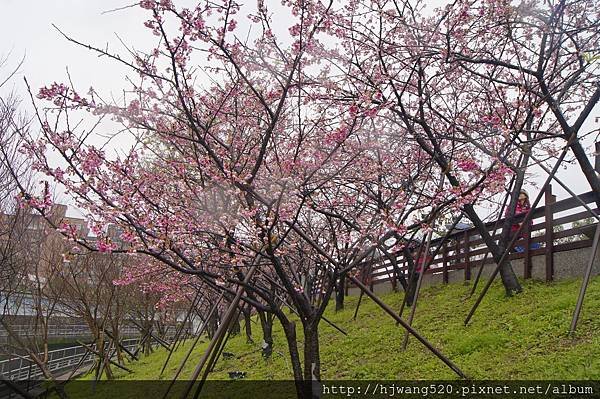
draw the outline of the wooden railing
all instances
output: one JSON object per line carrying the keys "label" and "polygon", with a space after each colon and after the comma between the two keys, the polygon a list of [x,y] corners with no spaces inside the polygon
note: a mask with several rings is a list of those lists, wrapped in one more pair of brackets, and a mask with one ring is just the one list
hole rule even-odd
{"label": "wooden railing", "polygon": [[[597,222],[590,212],[583,207],[578,199],[574,197],[556,202],[550,184],[545,193],[545,206],[536,208],[533,212],[533,225],[526,225],[524,233],[525,239],[518,240],[514,246],[524,247],[523,253],[511,253],[508,259],[523,259],[523,278],[530,278],[532,270],[532,256],[545,255],[545,279],[550,282],[554,276],[554,254],[558,252],[590,247]],[[469,229],[456,231],[449,236],[427,270],[425,274],[441,274],[443,283],[448,283],[450,274],[460,270],[464,270],[464,280],[470,280],[472,276],[471,268],[483,267],[482,263],[488,264],[495,263],[476,228]],[[372,288],[374,285],[390,281],[395,289],[399,273],[408,279],[408,263],[401,250],[388,256],[378,255],[372,260],[362,263],[358,268],[362,277],[361,280]],[[579,199],[586,204],[597,214],[600,213],[595,202],[600,200],[600,193],[590,192],[579,195]],[[485,224],[494,240],[499,241],[503,219]],[[573,227],[573,221],[581,224],[593,217],[592,224]],[[441,241],[441,237],[431,241],[430,247],[435,249]],[[514,217],[514,223],[518,223],[524,216]],[[396,266],[395,268],[390,258],[394,259]],[[540,247],[532,250],[531,245]]]}

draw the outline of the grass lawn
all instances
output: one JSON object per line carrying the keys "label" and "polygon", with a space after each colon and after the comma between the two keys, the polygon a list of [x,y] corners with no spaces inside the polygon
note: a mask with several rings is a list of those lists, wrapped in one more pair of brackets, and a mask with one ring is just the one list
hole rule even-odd
{"label": "grass lawn", "polygon": [[[567,336],[581,281],[571,280],[547,284],[530,280],[523,281],[524,293],[507,298],[500,283],[494,284],[469,325],[465,328],[463,321],[475,299],[461,300],[469,292],[469,286],[461,284],[430,287],[422,291],[413,326],[473,379],[522,380],[600,380],[600,277],[594,277],[589,285],[575,338]],[[348,332],[346,337],[323,321],[319,324],[322,380],[421,380],[425,379],[450,380],[459,378],[415,339],[411,338],[406,352],[401,349],[404,329],[372,301],[364,297],[356,321],[351,321],[358,297],[346,297],[346,310],[336,313],[331,305],[325,316]],[[246,380],[280,380],[293,378],[284,334],[275,320],[273,358],[263,360],[260,351],[260,325],[253,323],[255,344],[248,344],[244,334],[230,338],[224,351],[234,353],[234,358],[219,361],[208,379],[229,380],[228,371],[246,371]],[[134,372],[130,374],[113,368],[119,380],[167,381],[171,379],[190,345],[189,341],[174,353],[164,374],[159,374],[167,354],[163,349],[128,365]],[[189,378],[209,341],[204,338],[195,350],[181,375],[182,379]],[[96,397],[143,397],[138,393],[127,394],[110,392],[119,384],[99,385]],[[149,398],[160,397],[168,384],[136,383]],[[69,390],[73,397],[91,397],[90,381],[72,383]],[[393,308],[398,310],[402,300],[402,293],[389,293],[381,298]],[[209,384],[208,390],[222,394],[222,385]],[[185,386],[183,382],[174,388],[175,393]],[[297,325],[298,335],[302,340],[301,326]]]}

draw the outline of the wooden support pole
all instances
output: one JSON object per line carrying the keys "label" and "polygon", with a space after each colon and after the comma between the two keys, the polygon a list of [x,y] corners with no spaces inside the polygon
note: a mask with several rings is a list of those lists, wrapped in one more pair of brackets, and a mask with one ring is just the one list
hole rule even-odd
{"label": "wooden support pole", "polygon": [[149,336],[149,335],[146,331],[146,334],[142,336],[140,340],[137,345],[137,347],[134,352],[133,354],[137,356],[138,352],[139,353]]}
{"label": "wooden support pole", "polygon": [[[214,352],[216,353],[216,357],[213,355],[214,360],[211,359],[211,362],[207,366],[205,370],[205,373],[212,372],[222,353],[230,337],[232,332],[231,328],[228,328],[227,334],[226,337],[220,345],[218,351]],[[242,305],[237,313],[237,315],[231,320],[235,320],[235,321],[239,320],[239,318],[242,312],[242,308],[243,304]]]}
{"label": "wooden support pole", "polygon": [[[368,276],[372,276],[373,264],[375,261],[375,255],[376,253],[374,248],[368,267],[363,265],[362,269],[361,274],[364,284],[368,284]],[[356,320],[359,309],[361,305],[363,296],[363,292],[361,290],[359,297],[352,320]],[[373,285],[371,280],[370,287],[371,291],[373,291]],[[362,271],[369,270],[363,273],[362,272]]]}
{"label": "wooden support pole", "polygon": [[[236,295],[233,299],[225,315],[224,319],[218,328],[214,336],[193,373],[185,390],[181,397],[182,399],[186,399],[193,387],[195,383],[211,354],[229,326],[244,290],[244,286],[239,286],[237,290]],[[258,259],[255,258],[254,262],[245,277],[243,283],[247,285],[257,268]],[[196,389],[195,397],[199,396],[204,383],[204,377],[199,383]]]}
{"label": "wooden support pole", "polygon": [[180,365],[162,398],[165,399],[168,397],[169,393],[183,369],[193,351],[197,344],[204,331],[207,327],[211,318],[221,302],[224,297],[224,293],[221,293],[217,300],[211,309],[196,335],[196,337],[193,343],[189,349],[186,355],[180,364]]}
{"label": "wooden support pole", "polygon": [[[348,336],[347,332],[346,332],[334,323],[332,322],[324,316],[322,314],[321,319],[329,325],[344,335]],[[283,305],[287,306],[290,311],[299,317],[301,317],[300,316],[297,310],[293,308],[293,306],[288,303],[285,299],[281,298],[281,296],[277,295],[275,296],[280,300]]]}
{"label": "wooden support pole", "polygon": [[590,253],[589,261],[585,271],[580,291],[573,316],[569,332],[569,335],[572,336],[575,332],[577,326],[578,320],[581,310],[586,291],[589,283],[594,262],[596,253],[599,245],[600,237],[600,223],[598,223],[596,229]]}
{"label": "wooden support pole", "polygon": [[81,358],[75,367],[71,372],[67,378],[66,381],[70,381],[77,372],[79,369],[83,364],[89,355],[90,352],[86,351],[84,355]]}
{"label": "wooden support pole", "polygon": [[187,339],[187,332],[186,325],[191,319],[192,314],[196,309],[196,308],[200,303],[203,298],[201,294],[202,290],[202,285],[197,288],[197,293],[193,300],[183,321],[175,336],[174,341],[172,344],[172,349],[175,350],[177,349],[181,341]]}
{"label": "wooden support pole", "polygon": [[[82,346],[88,351],[94,354],[100,358],[102,357],[100,353],[91,347],[87,345],[80,341],[75,341]],[[105,361],[106,361],[115,366],[121,369],[130,373],[133,371],[124,366],[117,363],[110,359],[110,356],[108,356]],[[109,346],[110,347],[108,349],[109,353],[112,348]]]}
{"label": "wooden support pole", "polygon": [[112,340],[115,342],[116,342],[117,346],[123,350],[125,352],[134,360],[139,360],[136,355],[130,351],[120,342],[114,339],[114,338],[110,332],[108,330],[104,329],[105,334]]}
{"label": "wooden support pole", "polygon": [[[460,220],[463,215],[459,215],[454,220],[451,226],[441,240],[437,245],[434,251],[431,253],[430,249],[433,230],[428,233],[426,244],[422,263],[417,260],[417,267],[421,267],[421,272],[419,274],[414,292],[412,307],[407,324],[411,326],[414,319],[420,293],[420,290],[424,276],[434,259],[438,254],[441,248],[443,248],[447,243],[449,238],[452,234],[452,232]],[[404,336],[402,348],[404,351],[408,343],[408,337],[409,339],[408,331],[406,331]]]}
{"label": "wooden support pole", "polygon": [[[148,331],[148,335],[158,343],[170,353],[171,349],[168,343],[161,338],[155,335],[151,332],[152,326]],[[143,331],[145,329],[140,325],[132,320],[133,325],[134,324]]]}
{"label": "wooden support pole", "polygon": [[[552,178],[564,189],[584,207],[596,220],[600,222],[600,216],[584,201],[576,194],[562,181],[554,174]],[[547,174],[551,175],[551,171],[547,168],[539,161],[535,157],[531,156],[532,159],[538,163],[537,165],[544,170]],[[600,156],[597,156],[599,160]],[[553,199],[556,199],[555,195]]]}
{"label": "wooden support pole", "polygon": [[459,376],[464,379],[468,379],[467,375],[462,372],[462,370],[444,355],[414,329],[409,325],[388,306],[383,302],[363,284],[359,280],[354,277],[349,275],[348,277],[353,281],[355,285],[361,289],[369,297],[383,309],[387,313],[406,329],[411,334],[437,357]]}
{"label": "wooden support pole", "polygon": [[199,299],[200,292],[199,290],[196,294],[184,319],[181,326],[177,332],[170,351],[164,363],[159,375],[162,375],[171,357],[177,346],[179,339],[184,328],[193,310],[196,306]]}
{"label": "wooden support pole", "polygon": [[553,227],[553,205],[556,201],[556,196],[552,194],[552,186],[549,184],[545,192],[545,278],[547,282],[553,281],[554,267],[554,250]]}
{"label": "wooden support pole", "polygon": [[[542,196],[543,192],[539,192],[529,211],[527,213],[522,221],[522,224],[508,244],[504,252],[500,258],[495,269],[491,275],[483,290],[469,312],[463,324],[467,325],[481,302],[491,286],[502,265],[504,264],[507,257],[517,238],[523,230],[524,225],[529,223],[533,215],[533,211],[537,206]],[[571,144],[567,143],[556,162],[552,170],[543,185],[541,190],[545,190],[547,185],[549,184],[565,157]],[[573,139],[576,135],[572,135],[569,141]]]}
{"label": "wooden support pole", "polygon": [[359,295],[359,296],[356,307],[355,306],[355,311],[352,319],[353,321],[356,320],[360,305],[361,305],[362,300],[363,296],[363,292],[361,291]]}
{"label": "wooden support pole", "polygon": [[[430,261],[434,260],[429,258],[430,252],[430,248],[433,231],[434,230],[430,230],[428,234],[424,252],[422,259],[417,259],[417,264],[414,269],[417,270],[420,266],[421,270],[419,274],[416,287],[415,287],[412,307],[407,324],[411,327],[413,321],[417,305],[418,296],[420,292],[421,283]],[[407,346],[408,342],[409,334],[408,329],[404,335],[402,349],[405,350]],[[446,243],[444,241],[444,246]]]}

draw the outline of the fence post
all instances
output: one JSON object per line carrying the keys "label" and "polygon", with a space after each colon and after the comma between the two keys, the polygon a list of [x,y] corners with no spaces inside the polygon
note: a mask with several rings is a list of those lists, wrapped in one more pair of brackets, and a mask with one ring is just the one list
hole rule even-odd
{"label": "fence post", "polygon": [[442,250],[443,266],[443,283],[447,284],[448,282],[448,274],[447,249],[448,249],[447,244],[447,239],[443,244]]}
{"label": "fence post", "polygon": [[548,282],[553,280],[554,264],[554,254],[553,231],[553,205],[556,201],[556,196],[552,194],[552,186],[548,185],[545,191],[545,258],[546,270],[545,268],[546,281]]}
{"label": "fence post", "polygon": [[470,238],[468,232],[468,230],[465,230],[464,235],[463,241],[464,243],[464,260],[465,264],[464,273],[464,277],[465,281],[470,280],[471,278],[471,273],[470,252],[469,240]]}
{"label": "fence post", "polygon": [[456,234],[455,241],[455,260],[454,273],[458,273],[458,267],[461,262],[461,251],[460,234]]}
{"label": "fence post", "polygon": [[[390,262],[390,264],[392,268],[392,273],[391,280],[392,290],[395,292],[397,292],[397,284],[398,278],[396,269],[398,268],[394,267],[394,266],[393,262]],[[388,272],[388,276],[389,278],[389,274]]]}
{"label": "fence post", "polygon": [[532,272],[531,259],[530,242],[531,232],[530,225],[528,222],[524,228],[524,256],[523,260],[524,266],[524,278],[527,279],[531,278],[531,270]]}

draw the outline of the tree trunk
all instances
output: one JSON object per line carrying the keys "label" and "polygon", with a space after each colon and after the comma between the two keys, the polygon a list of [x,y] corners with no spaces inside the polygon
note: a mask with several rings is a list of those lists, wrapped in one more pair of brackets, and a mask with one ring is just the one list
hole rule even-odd
{"label": "tree trunk", "polygon": [[296,328],[295,323],[284,320],[280,318],[284,331],[288,345],[294,377],[296,392],[298,398],[307,399],[311,398],[311,395],[305,395],[307,394],[302,373],[302,368],[297,343]]}
{"label": "tree trunk", "polygon": [[150,321],[149,323],[148,321],[144,327],[144,332],[148,334],[148,339],[145,341],[144,346],[144,353],[147,357],[152,351],[152,339],[153,339],[151,334],[152,332],[152,322]]}
{"label": "tree trunk", "polygon": [[416,267],[415,269],[411,271],[411,277],[407,287],[406,296],[406,306],[411,307],[413,303],[420,274],[420,273],[416,271]]}
{"label": "tree trunk", "polygon": [[254,342],[252,338],[252,331],[251,314],[250,307],[246,307],[244,311],[243,312],[245,324],[245,332],[247,340],[247,343],[254,343]]}
{"label": "tree trunk", "polygon": [[[464,206],[465,212],[481,235],[484,242],[489,249],[495,262],[499,263],[504,251],[503,246],[498,246],[492,238],[484,224],[478,216],[472,205],[468,204]],[[500,266],[500,275],[507,294],[509,296],[522,292],[522,288],[507,257],[505,257],[504,261]]]}
{"label": "tree trunk", "polygon": [[[503,253],[502,248],[497,245],[490,235],[485,225],[479,217],[471,204],[467,204],[462,208],[468,217],[480,233],[484,242],[489,249],[495,262],[499,263]],[[460,187],[460,183],[456,177],[450,172],[450,167],[443,152],[429,131],[428,133],[431,144],[434,150],[431,154],[438,165],[444,172],[445,176],[453,187]],[[510,263],[505,257],[505,261],[500,265],[500,273],[507,295],[522,292],[522,288],[519,283]],[[415,137],[420,146],[424,149],[429,147],[423,138]],[[429,127],[425,125],[422,126],[428,131]]]}
{"label": "tree trunk", "polygon": [[113,380],[113,374],[108,361],[111,346],[106,347],[106,341],[104,338],[104,333],[101,328],[97,328],[96,349],[99,353],[96,374],[100,380],[103,372],[104,372],[107,380]]}
{"label": "tree trunk", "polygon": [[213,312],[213,314],[208,321],[207,330],[206,328],[207,334],[209,339],[212,339],[218,327],[218,324],[219,316],[218,312]]}
{"label": "tree trunk", "polygon": [[345,291],[346,279],[344,274],[342,277],[341,275],[336,286],[335,308],[336,312],[344,309],[344,305]]}
{"label": "tree trunk", "polygon": [[240,324],[240,320],[239,313],[231,322],[229,329],[229,334],[232,336],[234,336],[240,333],[241,331]]}
{"label": "tree trunk", "polygon": [[321,379],[320,372],[320,358],[318,332],[318,321],[311,321],[303,324],[304,334],[304,379],[305,397],[320,397],[320,384]]}
{"label": "tree trunk", "polygon": [[273,347],[272,328],[273,322],[273,318],[264,312],[259,311],[259,316],[263,333],[262,355],[265,359],[269,358],[272,354]]}
{"label": "tree trunk", "polygon": [[119,329],[115,327],[113,327],[112,332],[113,337],[116,347],[117,360],[119,364],[124,364],[124,357],[123,352],[120,345],[118,344],[121,342],[121,338]]}
{"label": "tree trunk", "polygon": [[111,381],[114,377],[113,378],[113,373],[111,367],[110,360],[112,348],[109,344],[109,346],[103,355],[104,359],[104,370],[106,375],[106,379]]}

